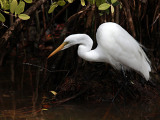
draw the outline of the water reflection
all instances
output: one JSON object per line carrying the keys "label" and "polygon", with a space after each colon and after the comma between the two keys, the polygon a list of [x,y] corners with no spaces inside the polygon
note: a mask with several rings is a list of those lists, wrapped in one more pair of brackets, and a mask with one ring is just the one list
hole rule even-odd
{"label": "water reflection", "polygon": [[36,106],[33,107],[32,102],[32,97],[30,96],[26,97],[22,99],[15,99],[15,103],[12,102],[13,98],[10,96],[2,96],[1,101],[2,103],[3,101],[3,107],[1,103],[0,110],[0,120],[159,120],[160,118],[160,102],[147,104],[145,103],[135,103],[137,102],[127,104],[123,103],[89,103],[81,104],[77,103],[73,104],[67,103],[59,105],[51,105],[53,106],[48,109],[44,110],[41,109],[41,105],[40,103]]}
{"label": "water reflection", "polygon": [[153,105],[146,105],[140,104],[142,105],[132,104],[128,105],[122,104],[124,105],[118,105],[111,103],[103,103],[99,104],[92,104],[74,105],[62,105],[53,107],[51,110],[45,111],[43,112],[44,118],[46,120],[159,120],[160,118],[160,110],[159,106]]}

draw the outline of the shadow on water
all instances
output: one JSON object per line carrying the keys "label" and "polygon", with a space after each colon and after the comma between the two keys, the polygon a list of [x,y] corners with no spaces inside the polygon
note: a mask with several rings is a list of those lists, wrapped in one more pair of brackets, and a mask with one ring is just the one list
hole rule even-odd
{"label": "shadow on water", "polygon": [[144,106],[139,104],[139,105],[134,104],[130,105],[118,105],[111,103],[103,103],[99,104],[82,104],[78,105],[72,104],[62,105],[54,107],[52,110],[46,111],[43,114],[45,119],[46,117],[47,119],[48,120],[148,120],[152,119],[155,120],[159,120],[160,116],[160,113],[154,113],[152,112],[156,110],[158,111],[160,110],[158,106]]}
{"label": "shadow on water", "polygon": [[9,66],[1,67],[0,72],[1,72],[0,77],[0,120],[159,120],[160,118],[160,102],[152,103],[154,102],[148,101],[151,103],[145,103],[135,102],[135,101],[128,104],[125,104],[125,102],[120,103],[106,103],[108,102],[102,103],[80,103],[67,103],[59,105],[53,105],[48,109],[40,109],[42,108],[41,104],[42,98],[41,92],[38,89],[39,82],[41,78],[36,76],[40,76],[39,69],[40,68],[35,68],[31,66],[20,65],[14,66],[16,67],[15,74],[12,70],[12,64],[11,62]]}
{"label": "shadow on water", "polygon": [[[101,104],[78,104],[80,105],[74,104],[66,104],[54,106],[54,107],[46,111],[36,111],[37,113],[38,114],[34,115],[33,114],[31,107],[25,107],[14,110],[3,110],[3,112],[1,112],[1,120],[26,120],[91,120],[117,120],[159,120],[160,116],[159,109],[160,111],[159,106],[155,106],[131,105],[123,105],[119,106],[111,103],[105,103]],[[157,111],[157,113],[155,112],[154,114],[154,111]]]}

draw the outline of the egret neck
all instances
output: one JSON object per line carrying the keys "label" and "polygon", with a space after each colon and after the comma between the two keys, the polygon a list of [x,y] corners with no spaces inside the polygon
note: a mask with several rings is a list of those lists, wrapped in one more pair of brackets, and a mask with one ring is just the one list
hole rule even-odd
{"label": "egret neck", "polygon": [[75,34],[73,35],[75,38],[76,41],[77,39],[77,44],[79,44],[78,49],[78,55],[82,58],[87,61],[96,62],[105,62],[103,61],[102,60],[100,52],[101,53],[102,53],[98,47],[96,48],[97,49],[91,50],[93,45],[93,41],[88,35],[84,34]]}

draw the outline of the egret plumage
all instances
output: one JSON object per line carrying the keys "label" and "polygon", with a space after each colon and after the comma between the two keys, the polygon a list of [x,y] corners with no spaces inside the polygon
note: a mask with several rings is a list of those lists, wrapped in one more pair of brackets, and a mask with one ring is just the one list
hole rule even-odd
{"label": "egret plumage", "polygon": [[48,58],[49,58],[58,52],[58,51],[66,49],[74,45],[79,44],[78,49],[78,55],[82,58],[87,61],[98,62],[103,62],[108,63],[116,69],[121,70],[122,65],[124,69],[127,70],[131,69],[134,70],[144,77],[147,81],[150,79],[150,74],[151,68],[150,61],[145,53],[142,48],[142,45],[137,42],[128,32],[119,25],[115,23],[111,22],[107,22],[102,24],[101,24],[97,30],[96,35],[97,42],[97,46],[96,48],[92,50],[93,42],[93,40],[86,34],[75,34],[69,35],[59,47],[48,56]]}

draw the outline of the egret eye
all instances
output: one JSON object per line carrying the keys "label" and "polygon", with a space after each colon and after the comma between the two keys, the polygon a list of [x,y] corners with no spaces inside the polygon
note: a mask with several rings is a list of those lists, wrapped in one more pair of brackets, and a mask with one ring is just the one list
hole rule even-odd
{"label": "egret eye", "polygon": [[68,41],[64,43],[67,43],[65,45],[69,44],[71,42]]}

